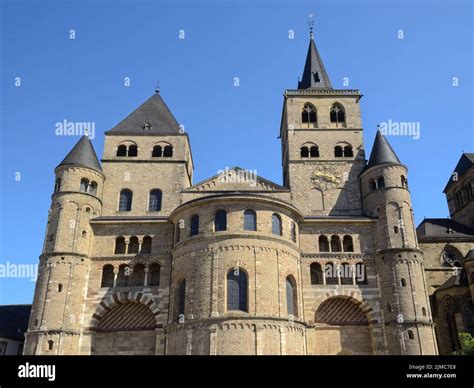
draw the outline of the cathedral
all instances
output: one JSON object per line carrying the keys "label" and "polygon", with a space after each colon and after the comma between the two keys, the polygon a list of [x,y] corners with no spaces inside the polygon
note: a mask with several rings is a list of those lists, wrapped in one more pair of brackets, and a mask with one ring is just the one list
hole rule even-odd
{"label": "cathedral", "polygon": [[[55,182],[24,351],[27,355],[432,355],[457,344],[449,340],[450,330],[468,320],[455,307],[458,294],[470,303],[474,288],[474,254],[467,255],[474,239],[472,220],[474,169],[463,166],[463,200],[467,209],[465,219],[458,221],[430,219],[415,229],[407,169],[379,130],[367,161],[363,139],[359,90],[333,88],[311,33],[303,74],[296,89],[285,89],[280,129],[282,168],[282,186],[236,166],[198,183],[193,182],[194,161],[189,140],[158,91],[106,134],[100,162],[89,138],[84,135],[55,169]],[[459,238],[458,259],[447,264],[439,260],[452,238]],[[453,262],[472,275],[457,285],[451,279]],[[453,209],[460,204],[455,181],[448,184]],[[456,293],[448,308],[451,315],[435,312],[445,308],[444,293]],[[431,235],[436,224],[442,224],[437,231],[453,228],[454,232],[442,235],[445,241]],[[443,331],[435,331],[437,318]]]}

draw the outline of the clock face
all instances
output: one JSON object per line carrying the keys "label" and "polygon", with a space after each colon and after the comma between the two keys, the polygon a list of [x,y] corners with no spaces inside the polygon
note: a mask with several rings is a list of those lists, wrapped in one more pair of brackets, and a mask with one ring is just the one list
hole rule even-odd
{"label": "clock face", "polygon": [[322,190],[326,190],[338,187],[340,183],[341,179],[341,174],[339,171],[339,165],[336,163],[327,162],[321,164],[316,167],[311,176],[311,180],[315,188]]}

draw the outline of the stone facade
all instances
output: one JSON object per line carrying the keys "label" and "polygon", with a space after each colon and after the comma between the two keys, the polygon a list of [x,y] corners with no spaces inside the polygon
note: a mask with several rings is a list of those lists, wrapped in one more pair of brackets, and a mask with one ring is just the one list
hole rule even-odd
{"label": "stone facade", "polygon": [[425,274],[433,312],[439,349],[439,354],[448,354],[460,350],[461,344],[459,340],[459,333],[469,333],[474,336],[474,231],[472,222],[474,211],[474,154],[464,154],[461,157],[450,178],[444,191],[446,195],[450,218],[444,219],[426,219],[418,226],[417,231],[420,247],[424,251]]}
{"label": "stone facade", "polygon": [[[368,163],[365,156],[358,90],[332,90],[314,42],[311,38],[303,80],[313,80],[310,87],[285,91],[280,134],[282,145],[283,186],[236,168],[193,185],[193,163],[188,136],[183,133],[158,93],[152,97],[115,128],[106,133],[102,164],[98,163],[88,138],[81,140],[56,170],[56,180],[24,354],[151,354],[202,355],[437,354],[437,346],[426,281],[425,260],[416,235],[406,169],[379,132]],[[318,86],[318,72],[324,72],[324,83]]]}

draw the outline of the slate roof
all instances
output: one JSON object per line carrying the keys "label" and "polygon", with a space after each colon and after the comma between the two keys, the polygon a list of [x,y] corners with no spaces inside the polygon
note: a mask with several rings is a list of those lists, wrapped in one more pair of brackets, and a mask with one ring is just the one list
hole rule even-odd
{"label": "slate roof", "polygon": [[2,305],[0,308],[0,337],[1,337],[13,340],[24,341],[24,334],[27,330],[31,309],[31,305]]}
{"label": "slate roof", "polygon": [[81,138],[58,166],[78,166],[90,168],[98,171],[102,172],[102,169],[92,144],[88,136],[84,135]]}
{"label": "slate roof", "polygon": [[159,93],[156,93],[152,96],[117,125],[105,134],[111,134],[150,135],[180,135],[180,126],[160,95]]}
{"label": "slate roof", "polygon": [[458,179],[462,177],[474,164],[474,153],[463,153],[456,166],[443,192],[446,192],[447,190],[451,185],[454,181],[453,180],[454,176],[453,175],[455,171],[457,174]]}
{"label": "slate roof", "polygon": [[306,89],[321,88],[332,89],[332,86],[330,80],[316,46],[312,34],[309,45],[305,64],[301,81],[298,82],[298,89]]}
{"label": "slate roof", "polygon": [[[474,230],[449,218],[425,218],[421,223],[416,230],[418,238],[442,238],[446,239],[455,238],[474,238]],[[451,230],[452,233],[449,233],[448,230]]]}
{"label": "slate roof", "polygon": [[367,169],[374,166],[386,163],[402,164],[395,153],[395,152],[381,132],[378,129],[375,139],[371,152],[368,164],[366,168]]}

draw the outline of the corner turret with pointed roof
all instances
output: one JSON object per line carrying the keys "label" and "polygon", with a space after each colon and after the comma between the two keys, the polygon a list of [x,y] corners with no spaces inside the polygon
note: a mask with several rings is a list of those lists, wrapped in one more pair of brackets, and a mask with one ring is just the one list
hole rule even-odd
{"label": "corner turret with pointed roof", "polygon": [[298,82],[298,89],[312,89],[317,88],[332,89],[332,86],[330,80],[316,46],[312,30],[311,29],[310,36],[310,41],[309,45],[305,64],[301,81]]}
{"label": "corner turret with pointed roof", "polygon": [[102,169],[92,144],[88,136],[84,134],[81,138],[63,160],[57,167],[66,166],[73,166],[84,167],[92,169],[102,173]]}
{"label": "corner turret with pointed roof", "polygon": [[401,164],[401,163],[395,152],[379,129],[377,132],[367,167],[367,169],[377,165],[384,164],[384,163]]}

